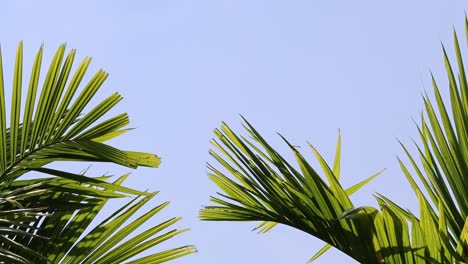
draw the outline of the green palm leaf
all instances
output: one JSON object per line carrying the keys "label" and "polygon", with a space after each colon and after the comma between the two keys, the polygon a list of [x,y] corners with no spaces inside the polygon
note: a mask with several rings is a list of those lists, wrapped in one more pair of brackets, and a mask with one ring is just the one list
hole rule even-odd
{"label": "green palm leaf", "polygon": [[[201,220],[256,221],[265,221],[259,226],[265,230],[271,229],[273,223],[279,223],[288,225],[313,235],[334,246],[360,261],[373,258],[377,261],[372,244],[366,245],[359,242],[362,238],[357,236],[356,232],[369,225],[345,219],[339,221],[338,218],[346,211],[354,208],[348,197],[347,191],[340,185],[333,171],[322,158],[319,153],[315,152],[327,174],[330,185],[326,184],[319,175],[305,159],[298,150],[284,139],[295,156],[299,170],[290,164],[264,140],[258,132],[247,122],[246,128],[250,136],[259,146],[254,147],[254,143],[241,136],[238,136],[224,123],[221,130],[214,130],[218,140],[212,140],[213,145],[224,157],[214,151],[209,151],[212,155],[237,181],[232,180],[221,171],[210,165],[210,177],[224,192],[220,198],[212,197],[212,201],[218,205],[205,207],[200,213]],[[349,192],[353,193],[370,180],[365,181],[351,188]],[[336,152],[340,154],[340,141]]]}
{"label": "green palm leaf", "polygon": [[[421,124],[417,126],[422,144],[415,144],[420,164],[402,143],[403,149],[415,172],[410,171],[401,159],[397,159],[404,174],[414,191],[419,202],[419,218],[382,195],[375,195],[379,209],[368,207],[354,207],[348,196],[371,180],[374,176],[346,190],[339,183],[341,149],[339,140],[333,166],[329,166],[317,150],[312,149],[327,179],[328,185],[304,158],[300,152],[285,140],[295,157],[295,166],[291,165],[265,141],[247,121],[246,129],[255,144],[233,132],[227,125],[223,124],[221,130],[215,130],[216,139],[212,142],[217,151],[209,151],[221,168],[209,165],[211,179],[222,191],[219,196],[210,198],[215,205],[208,206],[200,211],[200,219],[214,221],[262,221],[259,227],[268,232],[277,223],[289,225],[321,239],[328,244],[309,260],[314,260],[332,246],[362,263],[468,263],[467,243],[468,199],[468,126],[468,86],[461,50],[456,33],[454,33],[455,50],[458,69],[457,74],[444,47],[443,52],[449,83],[450,99],[448,103],[443,99],[434,77],[433,84],[436,105],[432,103],[428,95],[424,96],[425,113],[421,117]],[[468,41],[468,19],[465,18],[466,32]]]}
{"label": "green palm leaf", "polygon": [[[44,47],[41,46],[34,61],[24,106],[21,105],[23,97],[23,44],[19,43],[16,55],[11,104],[10,127],[7,126],[2,58],[0,53],[0,263],[114,263],[115,258],[119,263],[134,257],[143,252],[159,259],[159,263],[194,252],[194,248],[189,246],[154,252],[154,246],[186,230],[163,231],[177,222],[178,217],[159,224],[150,223],[152,227],[135,235],[133,231],[144,223],[148,223],[167,203],[162,204],[150,210],[141,218],[128,224],[127,220],[138,212],[140,208],[154,197],[155,193],[138,191],[120,185],[128,175],[121,177],[113,183],[109,182],[110,176],[92,177],[45,166],[56,161],[77,161],[110,162],[133,168],[140,166],[157,167],[160,162],[159,156],[149,153],[121,150],[104,143],[128,131],[125,127],[129,122],[127,114],[120,114],[98,123],[122,98],[118,93],[112,94],[94,107],[87,113],[82,113],[108,76],[102,69],[97,72],[79,93],[80,86],[91,59],[86,57],[72,74],[71,70],[75,59],[75,49],[66,54],[65,44],[58,48],[47,71],[42,88],[38,88]],[[93,230],[87,229],[109,199],[133,196],[133,201],[121,208]],[[24,180],[18,178],[32,171],[45,174],[49,177]]]}
{"label": "green palm leaf", "polygon": [[338,181],[331,168],[317,151],[313,149],[328,179],[328,185],[319,175],[296,148],[286,141],[296,158],[298,170],[290,164],[264,140],[248,122],[246,128],[251,137],[259,146],[253,147],[254,143],[236,134],[225,124],[214,132],[218,140],[213,140],[213,144],[223,156],[214,151],[210,152],[216,160],[235,180],[230,178],[222,171],[210,166],[210,178],[224,192],[210,199],[217,205],[207,206],[199,212],[202,220],[217,221],[262,221],[258,228],[268,232],[276,223],[288,225],[321,239],[329,245],[320,250],[310,261],[314,261],[331,246],[335,247],[361,263],[449,263],[465,260],[462,255],[456,252],[456,245],[448,232],[445,214],[438,216],[434,213],[425,197],[420,192],[418,198],[421,210],[419,218],[382,196],[376,196],[380,208],[364,207],[355,207],[348,197],[378,175],[377,174],[345,190]]}

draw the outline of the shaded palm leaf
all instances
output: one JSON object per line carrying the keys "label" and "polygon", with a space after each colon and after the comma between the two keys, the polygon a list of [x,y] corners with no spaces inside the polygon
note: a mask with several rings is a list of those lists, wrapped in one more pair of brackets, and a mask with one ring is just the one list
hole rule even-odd
{"label": "shaded palm leaf", "polygon": [[[119,186],[128,175],[124,175],[112,184],[102,181],[110,177],[89,178],[88,182],[83,181],[79,182],[62,177],[38,179],[14,182],[6,193],[10,195],[9,201],[14,199],[13,207],[19,204],[27,206],[28,210],[9,210],[8,217],[1,223],[5,224],[6,230],[0,229],[0,234],[6,234],[5,238],[13,237],[18,244],[28,246],[24,248],[3,245],[5,250],[9,250],[13,254],[24,255],[27,250],[36,253],[28,258],[29,263],[42,263],[47,261],[53,263],[120,263],[186,230],[172,230],[160,235],[156,235],[180,219],[178,218],[168,220],[132,237],[134,230],[151,219],[158,212],[166,206],[168,202],[162,204],[152,209],[137,220],[124,226],[125,221],[137,212],[139,208],[152,199],[156,193],[143,193]],[[110,198],[122,197],[122,189],[127,194],[139,193],[145,196],[136,198],[121,208],[91,231],[86,231],[96,215],[103,207]],[[195,252],[194,246],[186,246],[181,248],[165,251],[166,256],[163,260],[182,256]],[[99,188],[100,183],[110,188],[106,189]],[[13,225],[14,234],[8,229]],[[120,261],[112,262],[115,257]],[[98,188],[90,188],[89,184],[93,186]]]}

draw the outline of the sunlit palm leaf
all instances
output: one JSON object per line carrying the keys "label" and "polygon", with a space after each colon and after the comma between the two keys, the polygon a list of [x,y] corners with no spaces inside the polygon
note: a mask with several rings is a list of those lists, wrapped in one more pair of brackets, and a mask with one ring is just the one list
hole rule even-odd
{"label": "sunlit palm leaf", "polygon": [[[456,254],[456,246],[448,233],[445,215],[437,217],[430,209],[429,204],[422,194],[418,194],[421,210],[419,219],[410,212],[401,208],[383,196],[376,196],[380,209],[369,207],[354,207],[348,196],[361,187],[376,175],[346,190],[343,189],[333,172],[317,151],[313,149],[330,183],[326,184],[295,147],[285,141],[295,156],[299,170],[297,170],[269,145],[251,125],[247,123],[247,131],[259,147],[251,147],[255,144],[242,137],[238,136],[224,123],[222,129],[214,131],[217,138],[212,144],[219,150],[210,152],[216,160],[235,180],[210,165],[210,177],[223,192],[210,200],[217,205],[208,206],[200,211],[201,220],[222,221],[265,221],[258,227],[268,230],[276,223],[288,225],[312,235],[335,247],[361,263],[450,263],[463,260],[461,254]],[[318,252],[310,261],[314,260],[326,250],[328,246]]]}
{"label": "sunlit palm leaf", "polygon": [[[39,97],[36,104],[36,96],[43,48],[41,47],[36,58],[26,99],[26,105],[23,111],[24,115],[22,124],[20,123],[22,79],[22,43],[18,48],[15,66],[14,87],[12,96],[11,125],[8,134],[6,126],[2,132],[5,136],[1,141],[4,159],[0,171],[0,179],[4,181],[10,181],[15,179],[32,168],[42,166],[55,160],[65,160],[70,149],[75,160],[90,161],[108,161],[131,167],[136,167],[140,165],[156,167],[160,162],[157,156],[144,153],[122,151],[111,147],[102,143],[104,137],[109,134],[113,134],[128,124],[128,117],[124,115],[119,115],[90,128],[90,126],[117,104],[123,98],[116,92],[104,100],[86,114],[79,118],[82,112],[107,77],[107,73],[101,70],[97,72],[73,102],[72,99],[76,92],[90,62],[90,58],[86,58],[77,68],[73,78],[69,80],[70,71],[75,55],[75,50],[71,51],[64,61],[65,45],[60,46],[55,55],[48,71]],[[5,112],[5,107],[3,103],[1,112]],[[4,94],[3,88],[0,97]]]}
{"label": "sunlit palm leaf", "polygon": [[[247,123],[247,130],[252,138],[262,149],[253,146],[254,144],[245,138],[237,136],[227,125],[223,124],[222,129],[214,131],[217,138],[212,143],[223,156],[214,151],[209,151],[212,155],[224,168],[227,172],[236,178],[238,182],[232,180],[221,171],[211,166],[210,178],[222,189],[225,194],[220,194],[221,198],[212,197],[212,201],[219,205],[206,207],[200,213],[200,217],[204,220],[255,221],[267,221],[259,227],[269,224],[266,229],[271,229],[271,223],[279,223],[291,226],[315,236],[345,252],[357,260],[373,259],[377,261],[373,245],[361,243],[362,238],[358,237],[357,231],[366,232],[362,228],[366,226],[352,220],[344,219],[339,222],[338,218],[346,211],[354,207],[349,199],[346,190],[342,188],[333,172],[317,152],[316,154],[329,177],[332,187],[327,185],[296,148],[286,141],[296,158],[298,170],[291,165],[265,141],[251,125]],[[351,189],[353,193],[364,184],[360,184]],[[340,152],[339,143],[336,152]]]}
{"label": "sunlit palm leaf", "polygon": [[[348,197],[360,184],[345,191],[339,183],[340,157],[341,149],[337,147],[334,165],[330,167],[317,151],[312,148],[329,182],[325,183],[292,145],[287,142],[296,158],[298,170],[294,168],[265,142],[255,129],[247,123],[247,130],[258,146],[237,135],[223,124],[221,131],[215,130],[216,139],[213,143],[219,152],[210,152],[225,171],[210,166],[210,177],[223,192],[210,200],[218,205],[205,207],[200,213],[202,220],[255,221],[263,221],[259,227],[268,230],[277,223],[289,225],[317,237],[363,263],[467,263],[468,182],[465,177],[468,173],[468,86],[461,51],[456,33],[454,35],[456,57],[459,73],[457,77],[444,48],[444,56],[449,81],[450,103],[445,103],[433,76],[433,83],[436,105],[432,104],[428,95],[424,96],[425,110],[418,129],[423,145],[416,146],[421,162],[419,166],[406,147],[402,146],[422,186],[414,178],[404,163],[399,159],[400,166],[419,200],[419,218],[382,195],[376,196],[380,208],[364,207],[355,208]],[[330,246],[325,246],[310,260],[313,261]],[[465,22],[468,41],[468,21],[465,17]]]}
{"label": "sunlit palm leaf", "polygon": [[[156,155],[148,153],[120,150],[103,143],[129,130],[124,128],[129,122],[127,114],[121,114],[95,124],[123,98],[117,93],[112,94],[84,115],[83,111],[109,75],[100,69],[77,96],[78,89],[91,60],[86,57],[69,79],[75,56],[75,49],[65,55],[65,45],[59,47],[46,74],[42,89],[38,88],[42,62],[43,46],[39,49],[34,62],[27,92],[25,96],[25,105],[21,106],[23,95],[23,44],[19,43],[15,63],[9,129],[7,123],[2,59],[0,53],[0,263],[62,263],[75,259],[81,259],[86,263],[109,263],[94,261],[107,256],[110,262],[116,256],[123,261],[144,251],[152,256],[160,256],[158,263],[194,252],[194,248],[189,246],[158,252],[147,250],[185,230],[173,230],[160,235],[163,229],[173,224],[176,220],[166,221],[136,235],[132,232],[151,218],[164,207],[166,203],[151,210],[142,218],[127,225],[124,221],[137,212],[139,208],[153,197],[155,193],[143,192],[120,186],[126,175],[113,183],[106,182],[110,176],[94,177],[43,167],[55,161],[88,161],[111,162],[132,168],[139,166],[157,167],[161,161]],[[110,198],[120,198],[126,196],[137,196],[129,206],[124,206],[99,227],[99,240],[91,239],[97,231],[86,231],[96,215]],[[52,177],[27,180],[18,180],[20,176],[31,171],[45,173]]]}
{"label": "sunlit palm leaf", "polygon": [[[449,103],[443,99],[435,78],[433,77],[433,90],[436,104],[432,103],[430,98],[426,95],[424,99],[425,107],[425,114],[421,119],[421,123],[418,127],[422,145],[417,147],[422,165],[418,164],[408,150],[404,148],[406,154],[418,178],[422,183],[422,187],[418,186],[413,176],[402,162],[400,162],[406,177],[417,194],[422,196],[421,189],[425,191],[431,201],[425,207],[432,216],[438,220],[439,228],[452,247],[456,247],[458,253],[466,260],[467,250],[462,247],[466,220],[468,216],[468,182],[466,177],[468,170],[468,85],[462,56],[462,52],[456,32],[454,32],[454,42],[455,56],[458,68],[458,74],[456,73],[457,69],[453,67],[447,52],[443,47],[445,65],[449,82],[450,99]],[[468,37],[468,21],[465,17],[465,29]]]}

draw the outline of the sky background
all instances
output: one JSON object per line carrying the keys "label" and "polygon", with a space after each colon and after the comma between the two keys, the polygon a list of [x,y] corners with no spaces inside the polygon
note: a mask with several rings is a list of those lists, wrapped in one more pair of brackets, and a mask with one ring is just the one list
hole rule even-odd
{"label": "sky background", "polygon": [[[217,190],[207,177],[206,162],[211,162],[208,152],[212,131],[224,120],[236,131],[243,133],[239,114],[243,115],[276,147],[288,156],[287,150],[275,133],[279,132],[312,157],[305,146],[310,141],[331,163],[339,128],[342,134],[342,183],[346,188],[386,167],[385,173],[352,197],[356,206],[376,205],[372,193],[382,193],[407,208],[417,210],[415,198],[406,183],[396,161],[396,155],[403,156],[397,138],[409,145],[417,135],[412,118],[417,119],[422,106],[421,93],[431,89],[429,70],[433,72],[444,91],[446,82],[440,42],[444,43],[452,56],[452,31],[454,26],[463,37],[464,12],[468,7],[467,1],[221,1],[93,1],[3,1],[0,19],[0,37],[6,74],[11,75],[17,41],[24,40],[27,74],[40,44],[45,44],[45,63],[50,61],[56,48],[65,41],[68,48],[76,48],[79,60],[90,55],[93,61],[88,77],[100,67],[111,73],[95,102],[118,90],[125,98],[114,113],[129,112],[134,130],[112,143],[123,148],[158,153],[164,160],[160,169],[139,168],[126,184],[135,188],[161,191],[154,203],[170,200],[172,205],[154,219],[153,225],[173,216],[183,216],[178,228],[190,227],[190,231],[169,242],[165,246],[196,245],[199,252],[171,263],[286,263],[305,263],[324,243],[299,231],[280,226],[264,236],[250,231],[257,223],[203,222],[198,221],[198,211]],[[355,263],[351,259],[335,250],[330,250],[316,263]],[[121,175],[130,169],[106,165],[92,165],[96,173],[110,172]],[[111,213],[119,204],[111,204],[105,213]],[[78,171],[86,167],[86,163],[73,166]]]}

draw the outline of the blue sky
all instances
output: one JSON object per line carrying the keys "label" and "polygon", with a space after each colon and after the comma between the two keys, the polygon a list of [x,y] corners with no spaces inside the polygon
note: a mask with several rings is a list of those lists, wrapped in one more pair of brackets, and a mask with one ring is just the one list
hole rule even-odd
{"label": "blue sky", "polygon": [[[172,263],[305,263],[323,244],[316,239],[287,227],[280,227],[263,236],[250,231],[256,223],[210,223],[197,221],[198,211],[217,190],[207,177],[205,164],[211,160],[208,151],[212,130],[225,121],[238,131],[242,131],[239,114],[243,115],[277,147],[286,150],[274,132],[280,132],[296,145],[305,146],[307,141],[314,145],[330,160],[334,150],[338,129],[342,129],[343,145],[342,181],[344,186],[349,186],[383,168],[388,169],[382,176],[353,197],[355,205],[375,205],[371,194],[378,192],[386,195],[408,208],[416,210],[415,199],[398,167],[395,156],[403,154],[396,138],[408,144],[418,135],[411,118],[417,118],[422,107],[421,92],[430,89],[430,68],[444,88],[445,81],[440,41],[451,51],[453,26],[462,34],[464,13],[468,6],[464,1],[314,1],[85,1],[4,1],[0,18],[0,38],[6,71],[11,72],[13,57],[18,41],[23,40],[25,45],[25,60],[31,62],[38,47],[44,42],[47,60],[51,59],[53,50],[61,43],[78,50],[78,57],[93,56],[92,71],[102,67],[111,74],[97,100],[117,90],[126,98],[117,110],[129,112],[135,130],[112,143],[120,147],[155,152],[164,159],[160,169],[137,169],[127,185],[142,189],[160,190],[158,202],[170,200],[172,205],[154,221],[163,221],[165,217],[180,216],[184,218],[177,226],[192,228],[169,245],[195,244],[199,249],[198,253]],[[351,259],[332,249],[316,263],[354,263]],[[95,165],[95,171],[128,172],[126,168]],[[78,171],[87,165],[75,165]]]}

